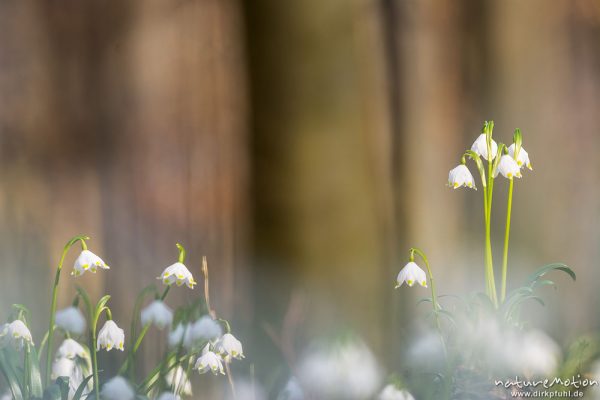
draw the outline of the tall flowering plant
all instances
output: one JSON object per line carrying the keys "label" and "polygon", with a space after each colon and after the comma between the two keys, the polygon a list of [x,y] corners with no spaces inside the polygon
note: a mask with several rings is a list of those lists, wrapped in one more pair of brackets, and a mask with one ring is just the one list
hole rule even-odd
{"label": "tall flowering plant", "polygon": [[[158,278],[165,288],[161,291],[153,284],[140,292],[134,305],[129,338],[125,337],[125,332],[113,318],[109,303],[111,295],[105,295],[94,303],[83,287],[77,287],[73,302],[70,307],[57,311],[58,290],[61,280],[63,266],[68,252],[78,244],[82,248],[74,263],[71,275],[73,280],[85,274],[111,269],[104,260],[88,249],[87,242],[91,239],[83,234],[70,239],[63,249],[53,283],[48,330],[37,348],[29,328],[29,312],[23,305],[15,305],[13,314],[8,322],[0,326],[0,372],[8,385],[8,397],[16,400],[31,399],[57,400],[88,399],[128,400],[148,398],[175,399],[193,395],[189,379],[192,368],[201,373],[210,372],[227,376],[232,392],[235,387],[229,364],[244,357],[242,343],[232,334],[229,321],[218,317],[210,305],[207,260],[202,258],[202,272],[204,280],[204,296],[191,304],[179,306],[175,311],[165,303],[172,286],[186,286],[192,290],[197,283],[185,264],[186,252],[182,245],[176,244],[179,251],[177,262],[165,268]],[[166,327],[169,347],[154,369],[144,378],[139,378],[135,371],[137,353],[147,333],[152,326],[163,331]],[[98,351],[126,351],[126,357],[116,376],[109,379],[98,365]],[[142,308],[148,297],[154,297],[146,307]],[[55,346],[55,339],[62,341],[59,347]]]}
{"label": "tall flowering plant", "polygon": [[[566,272],[574,281],[575,273],[564,264],[550,264],[539,269],[528,278],[524,286],[508,291],[507,285],[509,244],[513,194],[516,179],[520,179],[524,168],[533,169],[528,153],[523,146],[523,135],[520,129],[515,129],[510,146],[494,141],[494,121],[486,121],[481,132],[470,147],[461,156],[459,165],[449,171],[448,186],[454,189],[464,187],[477,190],[477,180],[466,164],[472,162],[479,177],[483,203],[483,264],[484,290],[460,302],[461,306],[443,306],[437,294],[432,271],[425,253],[417,248],[410,248],[408,262],[397,276],[396,289],[404,284],[410,287],[417,284],[426,288],[430,285],[431,297],[423,300],[431,303],[443,366],[437,376],[442,378],[434,391],[427,394],[424,398],[461,398],[467,395],[462,386],[464,382],[464,371],[470,371],[474,374],[487,374],[519,371],[528,373],[551,369],[554,352],[549,344],[539,351],[540,343],[550,343],[545,334],[526,329],[526,324],[520,318],[521,305],[529,299],[544,303],[535,291],[542,286],[555,284],[544,277],[550,272],[556,270]],[[498,178],[508,184],[501,267],[498,273],[494,265],[491,234],[494,187]],[[505,357],[512,351],[521,354],[524,358],[517,366]],[[542,362],[527,363],[526,357],[539,360],[542,353],[547,353],[548,357]],[[427,273],[415,262],[415,255],[419,256],[426,268]],[[482,396],[487,399],[491,394],[491,390]],[[498,290],[497,278],[500,282]]]}

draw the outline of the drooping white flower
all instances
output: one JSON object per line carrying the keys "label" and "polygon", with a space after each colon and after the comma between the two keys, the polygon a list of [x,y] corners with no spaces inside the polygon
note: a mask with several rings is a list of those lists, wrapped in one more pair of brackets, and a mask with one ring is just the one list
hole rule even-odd
{"label": "drooping white flower", "polygon": [[301,356],[298,368],[298,378],[302,386],[311,397],[317,399],[329,399],[360,400],[372,397],[380,386],[381,376],[381,370],[373,354],[365,344],[358,339],[344,339],[334,343],[323,343],[312,346]]}
{"label": "drooping white flower", "polygon": [[118,327],[116,323],[111,320],[107,320],[101,330],[99,331],[97,341],[97,349],[103,348],[109,351],[115,348],[122,351],[124,350],[124,330]]}
{"label": "drooping white flower", "polygon": [[135,400],[135,392],[131,386],[126,379],[120,376],[116,376],[104,384],[101,390],[101,397],[106,400]]}
{"label": "drooping white flower", "polygon": [[486,134],[482,133],[478,137],[472,145],[471,150],[488,161],[492,160],[496,157],[498,148],[497,144],[492,138],[491,143],[491,159],[488,154],[487,139]]}
{"label": "drooping white flower", "polygon": [[181,400],[181,397],[172,393],[168,392],[162,392],[157,398],[157,400]]}
{"label": "drooping white flower", "polygon": [[508,152],[511,157],[516,161],[520,168],[521,167],[525,166],[529,169],[532,170],[532,166],[529,157],[528,152],[522,147],[520,148],[517,159],[516,157],[515,159],[515,145],[513,142],[508,148]]}
{"label": "drooping white flower", "polygon": [[160,329],[164,328],[171,325],[173,318],[173,312],[163,301],[159,300],[155,300],[146,307],[141,313],[141,321],[143,326],[152,323]]}
{"label": "drooping white flower", "polygon": [[217,338],[222,335],[223,332],[220,324],[214,320],[208,315],[204,315],[193,324],[191,328],[191,339],[195,342],[205,340],[212,340]]}
{"label": "drooping white flower", "polygon": [[56,326],[60,328],[64,331],[69,333],[73,335],[81,335],[84,333],[86,326],[86,322],[85,318],[79,308],[71,306],[61,310],[57,311],[55,319]]}
{"label": "drooping white flower", "polygon": [[305,398],[303,390],[298,381],[295,377],[291,377],[286,384],[286,385],[278,395],[277,400],[304,400]]}
{"label": "drooping white flower", "polygon": [[72,276],[79,276],[83,275],[86,271],[90,271],[95,274],[98,268],[105,269],[111,269],[99,256],[88,250],[83,250],[80,254],[76,260],[74,264],[74,269],[71,273]]}
{"label": "drooping white flower", "polygon": [[76,341],[69,338],[64,340],[57,350],[57,358],[63,358],[74,359],[75,357],[86,358],[87,353],[83,346]]}
{"label": "drooping white flower", "polygon": [[414,400],[414,398],[407,390],[399,389],[393,384],[388,384],[382,391],[379,395],[378,400]]}
{"label": "drooping white flower", "polygon": [[464,164],[460,164],[449,172],[448,183],[449,186],[455,189],[459,187],[463,186],[471,188],[476,189],[473,176],[469,170]]}
{"label": "drooping white flower", "polygon": [[396,288],[400,287],[404,282],[410,287],[417,283],[424,287],[427,287],[427,281],[425,272],[414,262],[412,261],[405,265],[399,273],[397,277],[397,281]]}
{"label": "drooping white flower", "polygon": [[177,286],[181,286],[185,283],[191,290],[197,284],[194,279],[191,273],[183,263],[177,262],[166,268],[158,279],[162,280],[164,284],[169,286],[175,283]]}
{"label": "drooping white flower", "polygon": [[493,176],[498,176],[498,173],[502,174],[505,178],[509,179],[514,177],[521,178],[522,176],[521,171],[520,173],[520,168],[515,160],[511,156],[507,155],[503,155],[500,160],[498,165],[497,170]]}
{"label": "drooping white flower", "polygon": [[16,320],[14,321],[3,325],[0,329],[0,347],[4,347],[9,345],[13,347],[18,350],[22,349],[26,343],[33,345],[32,337],[30,332],[26,325],[20,320]]}
{"label": "drooping white flower", "polygon": [[173,347],[181,345],[185,346],[186,348],[190,348],[193,342],[191,333],[192,329],[192,324],[183,324],[179,323],[175,329],[170,331],[168,337],[168,343],[170,347]]}
{"label": "drooping white flower", "polygon": [[0,396],[0,400],[13,400],[13,399],[12,395],[10,391],[6,391],[5,393]]}
{"label": "drooping white flower", "polygon": [[[65,377],[69,378],[69,389],[68,400],[72,399],[75,393],[85,378],[91,370],[91,361],[89,353],[81,346],[77,342],[67,339],[63,343],[57,351],[56,356],[53,362],[51,372],[51,379],[55,380],[60,377]],[[92,386],[91,380],[88,384],[83,394],[88,394]]]}
{"label": "drooping white flower", "polygon": [[165,380],[168,386],[172,388],[178,388],[180,393],[186,396],[192,396],[192,387],[188,376],[186,372],[182,367],[178,365],[175,369],[171,369],[165,376]]}
{"label": "drooping white flower", "polygon": [[204,349],[201,356],[197,360],[194,367],[201,374],[211,371],[214,375],[221,374],[225,374],[222,363],[221,359],[217,354],[210,350],[210,345],[208,344]]}
{"label": "drooping white flower", "polygon": [[[58,358],[53,361],[51,373],[51,379],[55,380],[61,377],[65,377],[69,378],[69,388],[68,399],[72,399],[75,393],[83,382],[86,374],[84,372],[79,362],[73,359],[65,358]],[[88,394],[91,389],[92,383],[90,381],[82,394]],[[89,373],[90,367],[89,365],[87,370]]]}
{"label": "drooping white flower", "polygon": [[225,361],[229,362],[231,358],[242,359],[244,358],[243,350],[241,342],[230,333],[226,333],[216,342],[215,347],[216,353],[220,355]]}

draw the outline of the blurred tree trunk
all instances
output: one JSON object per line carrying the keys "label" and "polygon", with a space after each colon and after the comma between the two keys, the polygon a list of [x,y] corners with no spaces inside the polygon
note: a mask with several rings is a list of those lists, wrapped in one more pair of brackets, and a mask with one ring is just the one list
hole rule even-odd
{"label": "blurred tree trunk", "polygon": [[297,327],[297,332],[330,331],[341,323],[360,331],[378,351],[383,349],[384,332],[380,327],[386,325],[386,303],[391,297],[394,277],[389,268],[389,240],[393,222],[391,187],[391,140],[379,3],[370,0],[281,2],[272,0],[247,1],[254,126],[254,189],[255,205],[254,234],[256,257],[256,317],[259,324],[275,321],[284,314],[291,293],[300,287],[309,299],[307,323]]}

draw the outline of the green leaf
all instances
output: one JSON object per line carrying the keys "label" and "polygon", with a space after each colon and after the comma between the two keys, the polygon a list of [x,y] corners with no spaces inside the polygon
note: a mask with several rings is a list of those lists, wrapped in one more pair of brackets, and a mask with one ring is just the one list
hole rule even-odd
{"label": "green leaf", "polygon": [[80,400],[84,394],[84,392],[86,389],[89,381],[93,378],[93,374],[86,377],[79,386],[74,395],[72,399],[73,400]]}
{"label": "green leaf", "polygon": [[11,363],[7,361],[7,355],[5,349],[0,352],[0,370],[9,386],[9,388],[14,400],[23,400],[22,390],[16,373],[13,369]]}
{"label": "green leaf", "polygon": [[42,380],[39,365],[39,358],[36,350],[34,346],[29,346],[30,356],[30,360],[29,364],[30,372],[29,370],[30,383],[31,395],[35,397],[42,397],[43,392]]}
{"label": "green leaf", "polygon": [[552,263],[554,264],[549,264],[540,268],[528,277],[526,284],[530,285],[544,276],[548,273],[557,270],[562,271],[569,275],[575,282],[576,278],[576,274],[571,268],[564,264],[560,263]]}

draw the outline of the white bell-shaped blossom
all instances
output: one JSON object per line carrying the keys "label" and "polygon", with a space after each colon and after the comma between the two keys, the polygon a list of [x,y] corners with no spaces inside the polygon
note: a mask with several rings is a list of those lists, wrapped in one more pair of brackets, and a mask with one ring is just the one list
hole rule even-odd
{"label": "white bell-shaped blossom", "polygon": [[181,345],[187,348],[191,348],[193,343],[192,336],[192,324],[183,324],[179,323],[175,329],[170,331],[168,337],[168,343],[170,347],[175,347]]}
{"label": "white bell-shaped blossom", "polygon": [[162,392],[157,398],[157,400],[181,400],[181,397],[172,393],[168,392]]}
{"label": "white bell-shaped blossom", "polygon": [[87,270],[95,274],[98,268],[105,269],[111,269],[99,256],[88,250],[83,250],[78,257],[75,262],[73,271],[71,273],[72,276],[82,276]]}
{"label": "white bell-shaped blossom", "polygon": [[388,384],[382,391],[378,396],[378,400],[415,400],[411,393],[406,390],[397,388],[394,384]]}
{"label": "white bell-shaped blossom", "polygon": [[104,384],[100,392],[102,399],[107,400],[135,400],[135,391],[127,381],[126,379],[120,376],[116,376]]}
{"label": "white bell-shaped blossom", "polygon": [[424,287],[427,287],[427,283],[426,274],[415,262],[411,261],[405,265],[399,273],[397,277],[397,281],[396,288],[400,287],[404,282],[410,287],[417,283]]}
{"label": "white bell-shaped blossom", "polygon": [[529,158],[528,152],[522,147],[520,149],[518,155],[519,156],[515,158],[515,149],[516,147],[514,143],[508,147],[508,152],[511,157],[516,161],[520,168],[524,166],[531,170],[533,169]]}
{"label": "white bell-shaped blossom", "polygon": [[60,328],[64,331],[69,333],[73,335],[81,335],[84,333],[86,326],[86,321],[84,316],[79,308],[72,306],[61,310],[57,311],[55,318],[55,322],[56,326]]}
{"label": "white bell-shaped blossom", "polygon": [[221,358],[217,354],[210,350],[210,345],[206,345],[201,356],[197,360],[194,367],[200,374],[205,373],[209,371],[215,375],[220,374],[225,374]]}
{"label": "white bell-shaped blossom", "polygon": [[455,189],[459,187],[464,186],[470,188],[476,189],[473,176],[469,170],[464,164],[460,164],[449,172],[448,183],[449,186]]}
{"label": "white bell-shaped blossom", "polygon": [[155,300],[146,307],[141,313],[141,322],[143,326],[152,323],[160,329],[164,328],[171,325],[173,318],[173,312],[163,301],[159,300]]}
{"label": "white bell-shaped blossom", "polygon": [[103,348],[109,351],[115,348],[122,351],[124,350],[124,330],[118,327],[116,323],[111,320],[107,320],[101,330],[99,331],[97,339],[97,349]]}
{"label": "white bell-shaped blossom", "polygon": [[487,139],[486,134],[482,133],[478,137],[473,144],[471,150],[488,161],[492,160],[496,157],[498,148],[497,144],[492,138],[491,143],[491,158],[488,154]]}
{"label": "white bell-shaped blossom", "polygon": [[177,262],[166,268],[158,279],[162,280],[164,284],[169,286],[175,283],[177,286],[181,286],[185,283],[191,290],[197,284],[193,277],[191,273],[183,263]]}
{"label": "white bell-shaped blossom", "polygon": [[242,343],[230,333],[226,333],[216,342],[215,347],[216,353],[220,355],[225,361],[229,362],[231,358],[242,359],[244,358]]}
{"label": "white bell-shaped blossom", "polygon": [[62,358],[75,359],[75,357],[86,358],[87,353],[83,346],[76,341],[69,338],[64,340],[57,350],[57,358]]}
{"label": "white bell-shaped blossom", "polygon": [[[61,377],[65,377],[69,378],[69,388],[68,399],[71,400],[74,396],[75,393],[83,382],[86,375],[88,375],[91,369],[91,362],[88,358],[83,361],[63,357],[61,358],[57,358],[53,361],[51,373],[51,379],[55,380]],[[91,390],[93,382],[89,381],[86,388],[82,394],[87,395]],[[86,373],[81,367],[86,364]]]}
{"label": "white bell-shaped blossom", "polygon": [[13,400],[13,397],[10,391],[7,391],[0,395],[0,400]]}
{"label": "white bell-shaped blossom", "polygon": [[172,369],[166,374],[165,379],[167,385],[171,388],[177,388],[180,393],[185,396],[192,396],[192,386],[188,376],[185,370],[179,365],[176,368]]}
{"label": "white bell-shaped blossom", "polygon": [[212,340],[216,339],[221,336],[223,332],[221,326],[218,322],[214,320],[209,315],[205,315],[192,324],[191,330],[191,339],[195,342],[207,340]]}
{"label": "white bell-shaped blossom", "polygon": [[502,174],[505,178],[509,179],[514,177],[521,178],[522,176],[521,171],[520,173],[520,168],[515,160],[511,156],[507,155],[503,155],[500,160],[495,175],[497,177],[498,173]]}
{"label": "white bell-shaped blossom", "polygon": [[26,343],[30,345],[34,345],[31,334],[29,330],[23,321],[19,320],[14,321],[3,325],[0,329],[0,347],[11,346],[18,350],[22,349]]}

